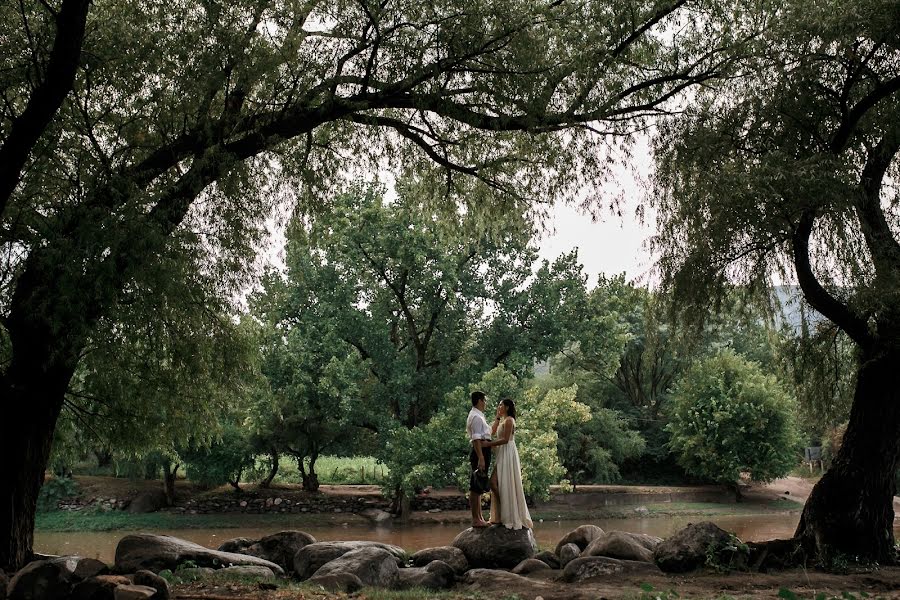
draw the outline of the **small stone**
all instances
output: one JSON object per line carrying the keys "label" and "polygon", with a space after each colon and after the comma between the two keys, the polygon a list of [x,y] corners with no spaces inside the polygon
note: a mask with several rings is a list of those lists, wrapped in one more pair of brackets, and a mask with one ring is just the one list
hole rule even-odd
{"label": "small stone", "polygon": [[238,504],[242,507],[247,507],[248,504],[246,500],[243,500]]}
{"label": "small stone", "polygon": [[281,498],[276,498],[274,501],[274,505],[279,506],[277,505],[281,505],[283,501]]}

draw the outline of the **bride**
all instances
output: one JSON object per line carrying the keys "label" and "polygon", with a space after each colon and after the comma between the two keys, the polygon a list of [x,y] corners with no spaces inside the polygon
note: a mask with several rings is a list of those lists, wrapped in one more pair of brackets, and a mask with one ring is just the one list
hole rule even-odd
{"label": "bride", "polygon": [[496,416],[492,426],[492,436],[495,440],[488,444],[494,449],[495,465],[491,478],[491,488],[498,490],[498,494],[492,493],[490,523],[495,524],[502,524],[509,529],[534,528],[525,499],[522,482],[520,461],[515,441],[515,420],[516,414],[515,403],[510,399],[503,399],[498,406]]}

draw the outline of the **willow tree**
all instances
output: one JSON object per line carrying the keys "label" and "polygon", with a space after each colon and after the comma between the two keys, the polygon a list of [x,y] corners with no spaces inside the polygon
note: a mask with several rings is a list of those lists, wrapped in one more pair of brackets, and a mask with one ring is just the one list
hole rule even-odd
{"label": "willow tree", "polygon": [[680,91],[724,72],[741,29],[706,17],[720,9],[708,0],[641,0],[550,2],[531,0],[443,0],[439,2],[316,0],[103,0],[24,0],[0,6],[0,152],[4,158],[0,195],[0,241],[4,263],[0,275],[3,350],[0,396],[19,416],[0,425],[8,492],[0,497],[0,566],[20,567],[31,550],[34,509],[55,424],[83,350],[120,305],[166,292],[159,276],[176,260],[199,275],[197,299],[227,296],[246,281],[248,265],[273,204],[296,196],[307,209],[345,175],[373,168],[416,168],[444,179],[451,191],[462,178],[477,178],[480,192],[468,196],[472,209],[523,211],[529,198],[571,198],[587,182],[599,183],[607,169],[596,142],[608,141],[636,126],[630,121],[660,112]]}
{"label": "willow tree", "polygon": [[895,375],[900,367],[900,257],[897,178],[900,143],[900,2],[873,1],[855,2],[793,0],[776,13],[760,42],[764,50],[748,61],[743,76],[715,90],[700,90],[691,109],[664,127],[657,141],[661,266],[686,311],[698,314],[735,278],[765,291],[773,274],[798,282],[806,301],[854,341],[858,358],[854,398],[843,444],[830,469],[816,485],[804,509],[795,537],[807,553],[827,563],[841,554],[884,563],[895,561],[892,497],[897,491],[894,476],[900,455],[900,388]]}

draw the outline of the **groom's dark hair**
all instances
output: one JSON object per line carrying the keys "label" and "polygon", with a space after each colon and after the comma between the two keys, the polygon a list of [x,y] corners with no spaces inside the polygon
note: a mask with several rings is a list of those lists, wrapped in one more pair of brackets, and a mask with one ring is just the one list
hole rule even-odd
{"label": "groom's dark hair", "polygon": [[485,399],[485,394],[481,391],[476,391],[471,394],[471,398],[472,406],[477,406],[478,403]]}

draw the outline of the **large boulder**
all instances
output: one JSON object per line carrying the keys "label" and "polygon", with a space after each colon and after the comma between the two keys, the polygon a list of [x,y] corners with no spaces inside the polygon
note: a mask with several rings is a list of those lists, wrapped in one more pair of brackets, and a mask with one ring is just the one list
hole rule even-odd
{"label": "large boulder", "polygon": [[159,510],[167,505],[167,499],[164,490],[150,490],[139,493],[128,505],[128,512],[133,513],[151,513]]}
{"label": "large boulder", "polygon": [[340,574],[326,575],[309,579],[308,583],[320,586],[326,591],[331,592],[341,592],[349,594],[357,591],[363,587],[363,583],[357,576],[350,573],[342,573]]}
{"label": "large boulder", "polygon": [[97,575],[99,576],[89,578],[76,584],[71,593],[70,600],[114,600],[116,588],[121,585],[129,585],[133,582],[127,577],[119,575]]}
{"label": "large boulder", "polygon": [[150,571],[146,570],[138,570],[132,577],[134,585],[142,585],[151,587],[157,590],[157,594],[153,596],[153,600],[168,600],[170,593],[168,583],[165,579]]}
{"label": "large boulder", "polygon": [[655,562],[662,571],[673,573],[682,573],[698,569],[712,561],[709,566],[739,569],[746,568],[749,549],[734,536],[709,521],[690,525],[659,544],[654,553]]}
{"label": "large boulder", "polygon": [[536,554],[533,558],[543,562],[548,565],[552,569],[559,569],[561,566],[560,559],[557,555],[550,551],[545,550]]}
{"label": "large boulder", "polygon": [[608,531],[596,539],[583,551],[581,556],[602,556],[626,560],[633,560],[647,562],[654,562],[654,557],[653,551],[662,539],[656,538],[655,544],[652,536],[644,536],[617,531]]}
{"label": "large boulder", "polygon": [[606,557],[594,556],[577,558],[566,565],[560,578],[561,581],[571,583],[602,576],[625,573],[650,574],[659,574],[660,570],[652,563],[639,561],[623,560]]}
{"label": "large boulder", "polygon": [[280,576],[285,573],[279,565],[264,559],[249,555],[212,550],[191,542],[170,536],[149,534],[133,534],[122,538],[116,548],[115,561],[115,569],[121,573],[129,573],[142,569],[158,572],[165,569],[175,571],[180,564],[189,561],[199,567],[221,568],[233,565],[257,565],[267,567]]}
{"label": "large boulder", "polygon": [[414,588],[421,588],[434,590],[447,589],[454,585],[456,574],[454,569],[446,563],[440,560],[435,560],[423,567],[404,568],[399,570],[396,588],[402,590]]}
{"label": "large boulder", "polygon": [[442,561],[452,567],[456,574],[461,574],[468,570],[469,567],[468,562],[462,550],[453,546],[440,546],[442,547],[427,548],[414,553],[411,558],[412,562],[415,567],[423,567],[436,560]]}
{"label": "large boulder", "polygon": [[266,567],[257,565],[234,565],[214,572],[216,576],[222,575],[226,576],[243,577],[261,579],[275,579],[276,575],[272,570]]}
{"label": "large boulder", "polygon": [[[7,597],[11,600],[41,600],[47,598],[67,598],[71,593],[75,585],[93,572],[99,562],[93,559],[86,559],[76,556],[65,556],[31,562],[13,575],[7,586]],[[89,560],[88,568],[81,567],[81,563]]]}
{"label": "large boulder", "polygon": [[559,548],[559,560],[561,568],[564,568],[568,563],[581,556],[581,550],[576,543],[568,543]]}
{"label": "large boulder", "polygon": [[283,531],[255,540],[250,540],[246,538],[238,538],[227,541],[218,548],[219,551],[231,552],[255,556],[275,563],[282,567],[286,572],[292,571],[294,557],[300,549],[310,544],[316,543],[316,538],[306,532],[298,531]]}
{"label": "large boulder", "polygon": [[605,532],[599,527],[594,525],[581,525],[568,533],[558,542],[555,549],[555,553],[559,556],[561,548],[566,544],[573,543],[579,547],[579,551],[582,551],[593,541]]}
{"label": "large boulder", "polygon": [[372,546],[352,550],[326,563],[315,572],[312,578],[349,573],[355,575],[364,585],[385,588],[393,588],[397,584],[399,567],[397,557],[391,552],[385,549]]}
{"label": "large boulder", "polygon": [[392,545],[378,542],[360,541],[335,541],[331,542],[317,542],[303,547],[296,554],[293,561],[294,573],[302,580],[310,578],[325,564],[344,555],[349,552],[362,548],[373,547],[380,548],[389,552],[400,562],[405,561],[406,553],[402,548]]}
{"label": "large boulder", "polygon": [[154,588],[148,586],[138,585],[120,585],[115,588],[114,595],[114,600],[151,600],[157,592]]}
{"label": "large boulder", "polygon": [[511,571],[513,574],[522,575],[527,575],[534,572],[550,570],[550,566],[544,562],[535,558],[529,558],[531,559],[526,559],[514,567]]}
{"label": "large boulder", "polygon": [[537,545],[531,530],[526,528],[515,530],[500,526],[481,528],[469,528],[458,534],[451,544],[462,550],[471,568],[504,568],[511,569],[524,560],[533,557],[538,551]]}

